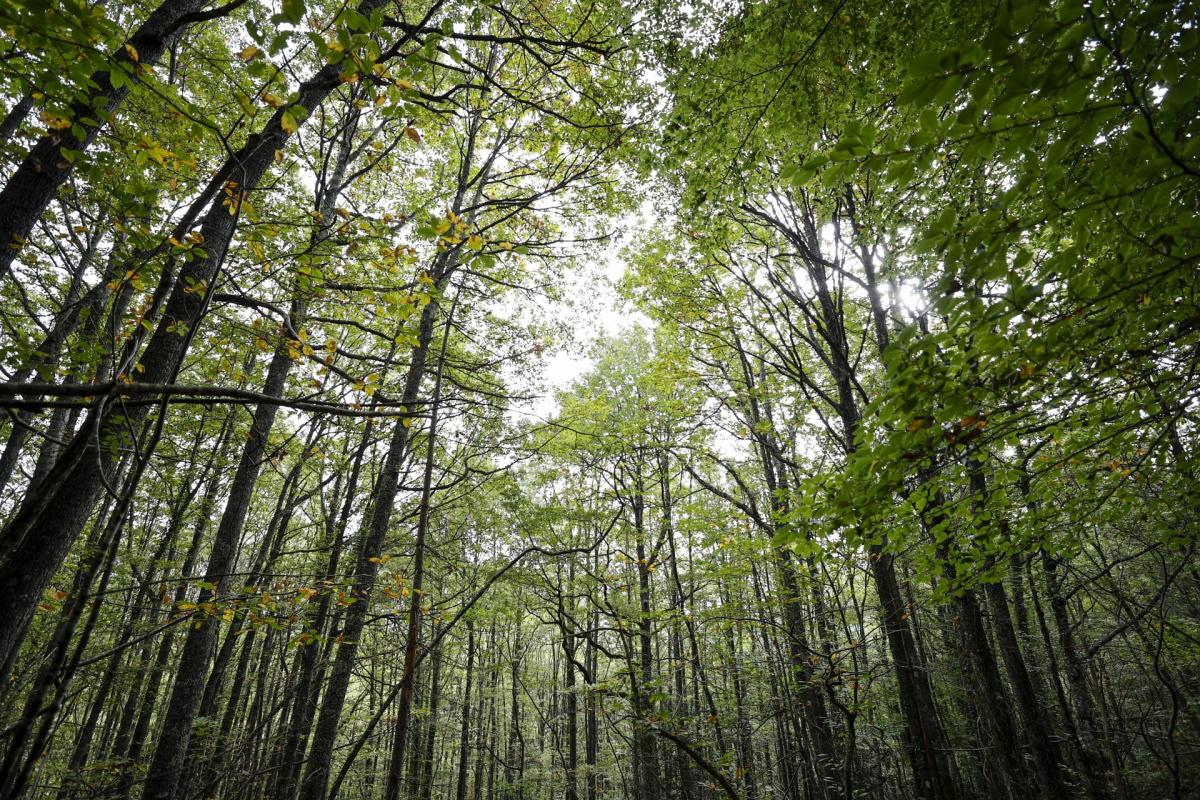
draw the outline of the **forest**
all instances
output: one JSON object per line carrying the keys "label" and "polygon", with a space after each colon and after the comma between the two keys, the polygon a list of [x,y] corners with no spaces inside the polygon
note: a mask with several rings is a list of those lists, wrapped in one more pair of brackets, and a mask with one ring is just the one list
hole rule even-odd
{"label": "forest", "polygon": [[1200,5],[1174,0],[0,0],[0,800],[1182,800],[1200,795]]}

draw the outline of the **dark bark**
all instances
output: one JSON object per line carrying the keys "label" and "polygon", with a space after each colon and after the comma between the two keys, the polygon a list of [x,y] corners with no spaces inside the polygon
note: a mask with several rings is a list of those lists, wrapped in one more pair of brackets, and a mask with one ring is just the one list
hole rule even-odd
{"label": "dark bark", "polygon": [[[564,654],[563,665],[563,688],[565,703],[565,723],[566,755],[565,776],[566,784],[564,794],[565,800],[578,800],[578,695],[576,687],[576,653],[577,645],[574,636],[563,627],[560,643]],[[572,560],[567,587],[573,586],[575,566]],[[565,620],[565,614],[559,617]]]}
{"label": "dark bark", "polygon": [[[33,765],[41,754],[50,725],[61,706],[66,683],[73,669],[68,663],[71,639],[88,606],[92,584],[103,566],[99,592],[103,592],[111,573],[112,560],[115,556],[119,533],[125,522],[126,504],[118,503],[107,521],[92,537],[91,552],[77,571],[63,611],[47,649],[47,655],[27,695],[23,711],[11,734],[9,745],[0,766],[0,795],[6,799],[21,797]],[[77,649],[75,663],[94,626],[100,603],[97,598],[90,603],[92,610]],[[48,695],[52,698],[50,706],[42,707]],[[40,722],[38,732],[33,727]]]}
{"label": "dark bark", "polygon": [[[38,490],[6,527],[4,541],[13,543],[9,556],[0,565],[0,661],[5,659],[22,641],[34,607],[91,513],[114,461],[114,448],[96,444],[124,441],[128,431],[137,431],[151,407],[139,404],[123,407],[117,398],[118,390],[92,406],[80,432],[74,436]],[[233,236],[238,217],[218,199],[213,203],[201,226],[206,255],[184,263],[172,285],[172,267],[166,267],[156,297],[167,297],[164,313],[139,360],[143,369],[132,380],[149,384],[171,383],[181,367],[189,344],[208,307],[210,293],[194,291],[194,286],[211,286]],[[242,193],[255,189],[290,136],[281,124],[286,109],[279,109],[259,133],[252,136],[231,161]],[[337,65],[327,65],[300,86],[296,105],[311,111],[340,83]],[[383,0],[366,0],[366,10]]]}
{"label": "dark bark", "polygon": [[637,717],[634,721],[635,779],[637,800],[653,800],[662,794],[655,733],[647,720],[654,715],[656,710],[648,695],[655,680],[652,633],[650,581],[650,564],[646,543],[646,528],[644,518],[645,505],[640,462],[635,466],[634,493],[630,501],[633,514],[639,612],[637,620],[637,660],[635,670],[633,698]]}
{"label": "dark bark", "polygon": [[[216,481],[207,477],[213,472],[214,459],[202,462],[196,457],[204,438],[204,423],[199,426],[185,482],[186,489],[172,505],[167,530],[151,560],[151,576],[135,594],[128,617],[116,641],[124,642],[129,639],[140,623],[144,614],[154,600],[153,592],[157,582],[152,579],[155,566],[175,545],[175,540],[185,521],[186,515],[201,486],[210,487],[202,503],[205,509],[210,508]],[[72,773],[77,773],[87,764],[98,719],[122,665],[124,652],[110,657],[86,719],[82,725],[73,750],[69,766]],[[137,707],[137,692],[130,694],[127,712],[122,714],[117,741],[122,739],[132,723],[133,712]],[[219,455],[223,449],[230,426],[227,416],[217,440],[215,451]],[[72,790],[69,781],[59,791],[59,800],[66,800]],[[197,477],[193,468],[201,462],[204,466]],[[145,650],[148,665],[149,646]]]}
{"label": "dark bark", "polygon": [[1020,798],[1033,789],[1029,784],[1016,727],[1010,711],[1011,702],[1003,683],[984,626],[978,597],[974,591],[968,589],[955,599],[952,610],[961,666],[968,681],[972,702],[968,718],[975,733],[976,745],[984,749],[985,787],[992,797]]}
{"label": "dark bark", "polygon": [[[136,723],[133,715],[121,724],[124,732],[116,737],[111,753],[112,759],[124,762],[124,768],[119,782],[122,796],[127,796],[132,786],[132,773],[130,768],[139,758],[143,747],[149,735],[153,711],[158,699],[158,688],[166,672],[171,656],[177,630],[169,628],[160,642],[153,664],[149,664],[149,648],[142,661],[148,672],[143,681],[141,701],[137,704]],[[210,518],[223,475],[217,468],[223,460],[232,428],[231,415],[225,418],[213,460],[206,466],[207,480],[190,541],[181,564],[180,573],[185,579],[191,576]],[[187,583],[182,579],[177,586],[168,609],[168,617],[187,596]]]}
{"label": "dark bark", "polygon": [[[372,493],[371,512],[359,539],[352,594],[357,600],[347,611],[334,664],[326,688],[300,795],[305,800],[320,800],[324,798],[338,725],[355,660],[358,641],[367,620],[367,610],[378,570],[378,556],[382,551],[394,510],[401,468],[408,453],[409,427],[402,418],[395,423],[386,456]],[[401,402],[408,409],[416,408],[432,338],[438,303],[434,299],[423,310],[418,333],[418,346],[414,349],[405,379]],[[445,270],[434,267],[434,282],[444,289]]]}
{"label": "dark bark", "polygon": [[1071,794],[1062,775],[1061,756],[1050,722],[1045,713],[1046,705],[1030,676],[1011,617],[1003,584],[993,582],[987,584],[986,589],[996,635],[1033,757],[1039,784],[1045,798],[1062,798]]}
{"label": "dark bark", "polygon": [[476,640],[474,624],[469,618],[466,622],[468,636],[466,648],[466,659],[464,677],[464,685],[461,706],[460,731],[458,749],[458,769],[455,794],[455,800],[467,800],[468,764],[471,727],[471,699],[476,651]]}
{"label": "dark bark", "polygon": [[31,92],[23,95],[5,115],[0,124],[0,141],[11,142],[35,103]]}
{"label": "dark bark", "polygon": [[299,663],[295,702],[286,732],[280,769],[280,777],[276,784],[274,795],[277,800],[292,800],[296,792],[302,764],[302,758],[316,713],[320,690],[319,671],[319,658],[321,651],[321,639],[329,623],[335,583],[339,574],[341,555],[345,541],[344,530],[355,498],[365,452],[371,440],[373,425],[368,421],[354,456],[339,516],[331,510],[325,540],[331,543],[319,597],[306,625],[313,638],[300,646]]}
{"label": "dark bark", "polygon": [[[220,628],[220,616],[211,614],[188,629],[158,745],[150,765],[142,796],[146,800],[170,800],[174,795],[183,770],[196,709],[201,698]],[[277,406],[262,404],[255,411],[247,439],[232,480],[228,497],[207,562],[205,581],[216,589],[202,588],[196,602],[200,606],[209,603],[217,604],[230,597],[235,588],[230,575],[236,571],[237,550],[277,410]],[[264,393],[274,396],[281,396],[291,364],[285,345],[280,345],[272,359],[264,386]]]}
{"label": "dark bark", "polygon": [[[482,794],[484,782],[484,763],[489,751],[488,740],[491,733],[485,710],[484,684],[481,676],[476,694],[476,707],[474,715],[477,729],[475,737],[476,743],[474,761],[475,765],[472,783],[472,800],[483,800]],[[493,620],[488,637],[488,646],[480,660],[483,665],[482,672],[494,675],[495,671],[484,659],[495,652],[495,624]]]}
{"label": "dark bark", "polygon": [[[214,741],[191,740],[175,794],[190,797],[193,779],[198,773],[200,785],[210,792],[222,783],[226,759],[231,749],[229,743],[233,740],[237,706],[248,664],[245,646],[233,681],[226,681],[226,672],[247,620],[245,615],[239,614],[234,617],[217,656],[208,672],[198,709],[193,717],[207,718],[217,716],[221,696],[227,682],[231,685],[229,701]],[[325,426],[319,422],[311,428],[309,437],[283,483],[272,517],[242,584],[241,594],[260,591],[281,551],[291,518],[300,500],[301,470],[315,442],[320,439]],[[266,675],[263,670],[255,672],[261,681]]]}
{"label": "dark bark", "polygon": [[[791,664],[790,677],[796,684],[801,698],[797,715],[792,721],[798,744],[804,748],[803,760],[806,795],[823,798],[840,785],[836,775],[836,752],[821,681],[813,666],[821,660],[810,644],[802,601],[804,594],[794,555],[788,548],[777,548],[775,552],[775,563],[781,588],[781,598]],[[771,514],[768,520],[758,520],[772,538],[784,532],[790,512],[790,485],[778,443],[763,427],[773,425],[770,405],[760,400],[757,378],[739,337],[734,334],[737,356],[746,395],[744,410],[754,441],[769,499]],[[808,742],[804,742],[804,731],[808,734]]]}
{"label": "dark bark", "polygon": [[432,651],[432,675],[430,689],[428,723],[425,730],[425,736],[421,749],[421,774],[418,791],[413,794],[421,800],[431,800],[432,796],[435,765],[435,750],[438,721],[438,710],[441,692],[440,680],[442,665],[442,653],[440,645]]}
{"label": "dark bark", "polygon": [[[14,375],[12,382],[19,383],[49,377],[58,366],[62,349],[86,317],[89,322],[84,328],[94,334],[98,326],[103,306],[109,294],[107,285],[112,276],[113,259],[97,285],[84,292],[84,277],[93,260],[102,235],[103,225],[97,225],[97,229],[89,236],[61,308],[49,330],[34,350],[28,364]],[[19,461],[35,416],[31,411],[14,411],[13,423],[3,452],[0,456],[0,494],[6,488]],[[57,453],[57,445],[53,440],[61,437],[65,426],[67,409],[57,409],[53,413],[33,479],[25,491],[27,495],[33,491],[33,486],[43,478],[50,464],[42,463],[45,457]],[[0,557],[8,551],[8,541],[0,549]],[[84,340],[93,338],[85,333]]]}
{"label": "dark bark", "polygon": [[[506,787],[504,795],[505,800],[518,800],[524,795],[518,784],[523,770],[523,743],[520,725],[521,718],[520,685],[520,675],[522,646],[520,621],[519,620],[511,646],[510,661],[510,711],[509,730],[506,747],[504,780]],[[594,711],[592,711],[592,722],[594,723]],[[429,800],[428,796],[421,800]]]}
{"label": "dark bark", "polygon": [[[70,175],[75,158],[64,158],[64,148],[79,153],[87,150],[100,131],[101,123],[124,101],[139,64],[152,64],[158,61],[172,40],[188,22],[188,17],[202,9],[208,0],[164,0],[131,35],[126,45],[119,46],[109,57],[114,66],[109,70],[101,70],[91,74],[86,91],[71,107],[72,122],[83,130],[81,138],[70,129],[46,134],[34,145],[0,192],[0,280],[8,275],[14,258],[60,186]],[[113,85],[112,70],[121,70],[127,75],[119,88]]]}
{"label": "dark bark", "polygon": [[740,630],[730,625],[726,630],[726,642],[728,649],[736,718],[736,776],[744,786],[744,794],[747,800],[756,800],[757,794],[753,741],[747,706],[747,701],[741,665],[742,655],[739,651]]}
{"label": "dark bark", "polygon": [[421,621],[421,605],[424,595],[425,560],[432,500],[433,480],[442,388],[446,361],[446,349],[458,296],[451,305],[443,335],[432,397],[429,405],[430,419],[426,437],[426,451],[414,549],[407,630],[394,744],[387,786],[385,790],[385,800],[398,800],[400,792],[400,779],[411,719],[413,684],[417,662]]}

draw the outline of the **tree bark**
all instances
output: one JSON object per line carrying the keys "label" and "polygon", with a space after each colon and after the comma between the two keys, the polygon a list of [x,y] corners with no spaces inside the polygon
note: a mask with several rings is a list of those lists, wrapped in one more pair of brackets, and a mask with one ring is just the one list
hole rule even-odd
{"label": "tree bark", "polygon": [[[39,598],[92,512],[114,459],[113,448],[98,446],[97,442],[121,442],[128,430],[137,430],[149,411],[149,405],[121,406],[116,393],[93,406],[79,433],[74,436],[35,494],[6,526],[4,538],[15,545],[0,567],[0,662],[19,646]],[[163,315],[139,361],[143,371],[132,374],[133,381],[151,384],[170,383],[181,367],[189,342],[208,307],[209,291],[196,291],[194,286],[211,287],[233,236],[237,218],[218,198],[212,205],[201,226],[206,255],[184,263],[172,290],[169,264],[155,297],[168,297]],[[285,112],[292,114],[296,106],[314,110],[340,82],[338,65],[327,65],[300,86],[297,102],[290,111],[280,108],[258,134],[252,136],[231,162],[236,168],[238,190],[243,193],[255,189],[290,136],[281,123]],[[384,0],[365,0],[360,9],[369,11]],[[156,778],[152,783],[156,793],[172,789]],[[193,655],[199,654],[197,641]]]}
{"label": "tree bark", "polygon": [[[74,103],[71,110],[73,128],[44,135],[33,147],[0,191],[0,280],[9,274],[14,258],[60,186],[70,174],[76,157],[64,158],[64,149],[80,153],[88,149],[100,131],[101,124],[125,99],[139,64],[152,64],[158,61],[173,39],[208,0],[164,0],[129,38],[128,42],[115,50],[108,58],[114,65],[111,69],[97,71],[90,76],[86,95]],[[122,70],[126,77],[119,88],[113,85],[112,70]],[[75,135],[74,127],[82,128],[82,136]],[[89,124],[84,119],[99,120]]]}

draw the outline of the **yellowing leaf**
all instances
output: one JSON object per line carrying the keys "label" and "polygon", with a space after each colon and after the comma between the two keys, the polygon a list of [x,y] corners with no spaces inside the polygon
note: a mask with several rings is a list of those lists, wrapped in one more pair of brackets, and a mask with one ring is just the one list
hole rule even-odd
{"label": "yellowing leaf", "polygon": [[295,118],[289,111],[283,113],[281,120],[281,128],[289,135],[294,134],[298,129],[298,124]]}
{"label": "yellowing leaf", "polygon": [[53,130],[62,130],[71,127],[72,122],[68,119],[42,111],[40,117],[47,127]]}
{"label": "yellowing leaf", "polygon": [[415,142],[420,142],[421,138],[420,134],[413,126],[405,126],[404,133],[406,137]]}
{"label": "yellowing leaf", "polygon": [[131,61],[135,63],[139,61],[139,55],[137,50],[132,44],[126,43],[124,49]]}
{"label": "yellowing leaf", "polygon": [[484,242],[481,236],[477,234],[473,234],[468,238],[467,243],[469,248],[476,251],[482,250]]}
{"label": "yellowing leaf", "polygon": [[248,62],[253,60],[259,56],[262,51],[257,47],[252,45],[248,46],[238,53],[238,57],[243,61]]}

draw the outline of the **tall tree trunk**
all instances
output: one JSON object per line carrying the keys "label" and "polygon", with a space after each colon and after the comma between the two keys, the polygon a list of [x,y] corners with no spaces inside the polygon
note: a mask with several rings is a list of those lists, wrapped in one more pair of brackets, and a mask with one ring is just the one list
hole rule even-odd
{"label": "tall tree trunk", "polygon": [[[598,682],[597,670],[599,654],[594,641],[599,623],[599,610],[594,606],[588,618],[588,633],[585,646],[585,663],[589,680],[585,696],[584,724],[585,730],[586,800],[598,800],[601,788],[598,771],[599,743],[598,715],[596,689]],[[518,671],[517,660],[514,656],[512,679],[513,720],[508,753],[510,759],[514,757],[515,741],[519,733],[517,714],[517,691]],[[593,573],[599,573],[599,547],[593,553]]]}
{"label": "tall tree trunk", "polygon": [[742,656],[739,650],[740,626],[727,626],[726,631],[726,643],[729,651],[730,667],[736,718],[736,776],[745,788],[746,800],[757,800],[757,790],[752,733],[747,711],[747,701],[741,666]]}
{"label": "tall tree trunk", "polygon": [[[506,787],[504,800],[519,800],[523,795],[519,782],[523,769],[523,744],[520,726],[521,718],[520,687],[520,675],[522,646],[520,618],[511,644],[510,665],[510,711],[509,732],[506,750],[504,779]],[[421,800],[430,800],[427,796]]]}
{"label": "tall tree trunk", "polygon": [[1045,703],[1029,674],[1016,632],[1012,622],[1004,588],[1001,583],[993,582],[985,585],[996,635],[1030,747],[1043,795],[1048,799],[1065,797],[1071,795],[1061,771],[1061,756],[1044,710]]}
{"label": "tall tree trunk", "polygon": [[[486,700],[484,693],[484,685],[481,677],[477,693],[475,717],[477,729],[475,737],[476,744],[475,751],[475,766],[472,784],[472,800],[483,800],[482,794],[484,779],[484,763],[490,749],[487,744],[491,732],[485,712]],[[493,619],[488,636],[488,646],[485,652],[487,656],[487,662],[483,667],[481,671],[495,675],[494,665],[490,663],[495,652],[495,623]]]}
{"label": "tall tree trunk", "polygon": [[[10,652],[19,646],[37,602],[91,513],[113,460],[109,447],[99,447],[98,441],[124,440],[127,430],[136,430],[151,408],[147,405],[124,407],[107,403],[108,397],[93,406],[80,432],[74,436],[38,490],[6,526],[4,538],[17,544],[0,566],[0,662],[5,662]],[[196,329],[207,310],[211,294],[194,287],[211,287],[232,239],[238,219],[219,195],[206,215],[200,231],[206,244],[204,256],[186,261],[173,284],[174,264],[165,265],[148,317],[166,297],[162,317],[139,360],[132,357],[137,342],[130,342],[128,363],[141,363],[142,371],[133,374],[134,383],[159,384],[174,382]],[[251,137],[218,174],[220,186],[236,172],[241,193],[255,190],[291,134],[283,125],[284,117],[315,109],[340,83],[341,66],[329,63],[299,86],[293,106],[278,109],[261,131]],[[169,764],[177,758],[177,747],[168,746],[167,759],[155,768],[152,784],[156,793],[169,788]],[[385,0],[363,0],[358,9],[364,15],[381,6]],[[198,640],[192,655],[201,654]]]}
{"label": "tall tree trunk", "polygon": [[650,719],[655,713],[655,707],[649,696],[655,679],[652,631],[652,607],[650,589],[650,564],[646,545],[645,506],[640,462],[635,466],[634,493],[631,502],[634,518],[635,548],[639,612],[637,622],[637,660],[636,691],[634,695],[637,717],[634,721],[634,748],[637,753],[636,772],[637,800],[653,800],[660,796],[661,782],[659,773],[657,739],[650,725]]}
{"label": "tall tree trunk", "polygon": [[[358,643],[367,619],[367,609],[378,571],[378,556],[382,551],[394,509],[401,468],[407,455],[411,419],[405,418],[395,422],[384,463],[372,493],[371,511],[358,543],[352,594],[356,600],[347,610],[335,659],[325,691],[300,795],[303,800],[324,800],[337,729],[354,665]],[[406,409],[418,407],[419,392],[432,339],[438,302],[432,298],[422,313],[417,338],[405,379],[401,402]],[[441,259],[433,270],[432,278],[439,289],[444,291],[449,263]]]}
{"label": "tall tree trunk", "polygon": [[467,800],[468,763],[471,725],[471,698],[476,650],[476,640],[473,620],[467,619],[466,624],[468,634],[464,683],[461,707],[460,730],[458,753],[458,767],[455,800]]}
{"label": "tall tree trunk", "polygon": [[[690,621],[686,612],[682,583],[679,576],[673,519],[673,509],[668,455],[661,451],[658,455],[659,489],[661,504],[661,521],[662,535],[669,548],[669,567],[672,580],[672,595],[673,613],[669,636],[669,660],[673,681],[675,725],[682,725],[694,716],[693,710],[688,708],[686,685],[686,661],[683,651],[683,639],[680,620]],[[676,767],[682,800],[698,800],[691,759],[681,748],[676,748]],[[694,672],[692,676],[693,681],[706,681]],[[717,746],[723,751],[723,741]],[[693,659],[691,663],[696,664],[698,660]]]}
{"label": "tall tree trunk", "polygon": [[[563,685],[565,704],[566,729],[565,733],[567,757],[565,768],[565,779],[566,783],[564,793],[565,800],[578,800],[578,695],[576,687],[576,643],[572,632],[565,627],[566,616],[562,615],[561,639],[560,643],[564,655],[563,664]],[[568,587],[574,586],[575,564],[573,558],[569,568]],[[561,593],[558,602],[562,603]]]}
{"label": "tall tree trunk", "polygon": [[421,800],[431,800],[436,756],[435,746],[438,723],[438,710],[441,690],[440,683],[442,664],[442,651],[440,645],[432,651],[432,675],[430,688],[429,711],[424,741],[422,744],[421,773],[419,789],[414,795]]}
{"label": "tall tree trunk", "polygon": [[[179,531],[183,528],[187,512],[201,487],[210,486],[201,504],[204,511],[211,506],[212,497],[209,491],[215,493],[215,479],[206,477],[213,472],[215,458],[205,462],[199,476],[194,474],[198,451],[204,439],[204,426],[202,420],[192,451],[186,478],[186,488],[172,506],[166,531],[153,555],[149,578],[136,593],[131,611],[116,641],[125,643],[137,628],[144,614],[154,600],[153,591],[157,581],[152,580],[155,567],[174,546]],[[98,718],[112,688],[123,661],[123,653],[118,653],[110,658],[95,695],[87,718],[82,725],[73,750],[69,766],[72,773],[77,773],[87,764]],[[232,415],[226,415],[214,450],[218,458],[224,447]],[[66,800],[70,791],[69,783],[60,788],[59,800]],[[132,710],[136,708],[135,692],[131,694],[128,719],[132,720]]]}
{"label": "tall tree trunk", "polygon": [[[176,632],[168,629],[160,642],[156,656],[146,678],[141,701],[132,730],[128,730],[127,737],[118,736],[111,753],[113,759],[125,761],[119,783],[122,797],[127,796],[132,787],[132,766],[139,758],[143,747],[149,735],[153,710],[158,701],[158,688],[169,664]],[[217,467],[222,462],[233,426],[231,414],[226,417],[215,453],[216,457],[208,464],[212,467],[192,532],[192,536],[180,568],[180,577],[186,579],[190,577],[196,561],[223,476]],[[167,612],[168,617],[187,596],[187,583],[182,579],[176,589]]]}
{"label": "tall tree trunk", "polygon": [[[868,555],[882,611],[884,628],[897,677],[907,748],[917,796],[929,800],[952,800],[958,794],[946,739],[936,708],[926,666],[917,649],[909,619],[911,611],[906,605],[897,579],[893,555],[887,551],[887,538],[885,534],[879,542],[868,547]],[[852,384],[851,348],[834,295],[828,287],[824,265],[809,263],[808,272],[814,283],[831,355],[837,393],[838,411],[847,453],[857,450],[859,414]],[[886,326],[880,323],[881,312],[876,302],[872,307],[877,325],[878,346],[882,354],[887,348]],[[820,241],[813,229],[808,237],[812,242]]]}
{"label": "tall tree trunk", "polygon": [[331,509],[325,535],[326,542],[330,542],[330,552],[319,591],[318,599],[306,622],[308,632],[313,636],[300,645],[299,664],[294,705],[286,732],[281,758],[280,775],[275,787],[274,797],[278,800],[291,800],[295,797],[302,764],[302,758],[316,713],[318,699],[321,688],[319,679],[319,660],[322,638],[328,624],[345,537],[344,531],[355,499],[364,456],[372,438],[373,424],[368,420],[355,453],[347,482],[340,515]]}
{"label": "tall tree trunk", "polygon": [[[163,730],[150,765],[142,796],[146,800],[170,800],[175,797],[190,739],[195,712],[201,697],[220,628],[220,615],[206,615],[188,629],[164,721]],[[237,588],[231,576],[236,569],[237,549],[278,406],[261,403],[256,409],[246,442],[231,484],[228,497],[208,559],[205,582],[215,588],[202,587],[196,605],[218,604],[230,597]],[[291,363],[285,346],[281,344],[271,361],[262,393],[274,397],[281,397]]]}
{"label": "tall tree trunk", "polygon": [[[86,315],[92,319],[89,328],[94,329],[97,325],[104,299],[108,295],[107,282],[112,277],[108,274],[103,275],[100,284],[84,293],[84,281],[102,237],[105,225],[99,223],[89,236],[63,300],[62,306],[51,327],[31,355],[27,365],[13,376],[14,383],[50,378],[58,368],[62,349]],[[34,418],[34,412],[20,411],[15,414],[6,444],[0,458],[0,495],[4,491],[19,461]],[[51,419],[33,478],[25,490],[28,495],[44,475],[48,465],[43,463],[44,459],[57,451],[56,439],[61,438],[68,414],[68,409],[57,409],[51,413]],[[8,542],[0,548],[0,555],[7,551]],[[110,257],[109,264],[110,272],[113,261]]]}
{"label": "tall tree trunk", "polygon": [[411,716],[413,684],[417,662],[421,616],[421,606],[424,596],[425,559],[432,501],[433,479],[442,388],[446,359],[446,350],[457,302],[457,295],[451,305],[443,335],[432,397],[429,405],[430,419],[426,440],[426,455],[422,477],[422,488],[419,504],[417,529],[414,550],[407,632],[394,743],[387,785],[385,789],[385,800],[399,800],[400,781]]}

